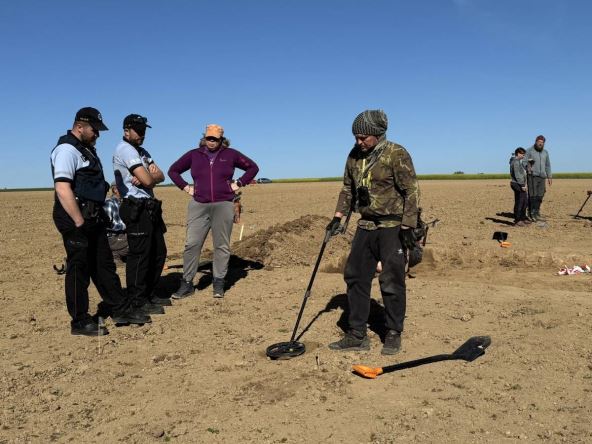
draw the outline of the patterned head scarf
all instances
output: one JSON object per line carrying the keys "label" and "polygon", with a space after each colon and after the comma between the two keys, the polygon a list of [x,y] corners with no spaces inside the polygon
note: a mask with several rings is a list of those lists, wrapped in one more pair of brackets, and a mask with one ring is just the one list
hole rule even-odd
{"label": "patterned head scarf", "polygon": [[357,134],[379,136],[383,135],[386,131],[388,126],[388,119],[383,110],[366,110],[358,115],[355,119],[352,125],[352,134]]}

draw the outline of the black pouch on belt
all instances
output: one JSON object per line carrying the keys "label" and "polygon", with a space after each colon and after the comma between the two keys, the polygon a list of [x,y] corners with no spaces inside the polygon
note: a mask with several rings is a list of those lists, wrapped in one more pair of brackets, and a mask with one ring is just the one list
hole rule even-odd
{"label": "black pouch on belt", "polygon": [[150,217],[152,221],[155,225],[160,224],[161,229],[164,234],[167,231],[166,226],[162,217],[162,201],[157,199],[150,199],[146,201],[146,208],[149,213]]}
{"label": "black pouch on belt", "polygon": [[90,201],[79,201],[79,207],[82,215],[85,220],[98,220],[102,212],[102,206],[96,202]]}
{"label": "black pouch on belt", "polygon": [[125,198],[128,202],[130,210],[129,217],[132,222],[138,222],[140,215],[144,208],[144,203],[145,199],[139,199],[132,196]]}

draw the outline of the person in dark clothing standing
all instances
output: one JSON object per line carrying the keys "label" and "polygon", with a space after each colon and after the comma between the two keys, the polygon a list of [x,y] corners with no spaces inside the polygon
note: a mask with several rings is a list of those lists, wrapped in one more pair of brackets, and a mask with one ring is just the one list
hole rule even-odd
{"label": "person in dark clothing standing", "polygon": [[550,187],[552,184],[552,178],[551,165],[548,151],[544,148],[546,140],[543,135],[538,135],[535,140],[535,144],[527,150],[525,158],[527,171],[531,178],[528,193],[529,193],[531,214],[529,215],[533,221],[544,220],[543,216],[540,213],[540,209],[546,190],[546,186],[545,181]]}
{"label": "person in dark clothing standing", "polygon": [[150,317],[131,308],[121,287],[107,238],[102,207],[107,193],[108,185],[104,178],[102,165],[95,149],[95,145],[101,131],[107,130],[100,113],[94,108],[88,107],[78,110],[72,129],[60,138],[51,155],[51,166],[55,189],[55,198],[53,212],[53,220],[62,237],[67,256],[67,264],[65,282],[66,301],[69,314],[72,318],[71,334],[93,336],[108,334],[107,329],[88,313],[89,305],[88,288],[91,278],[103,300],[99,305],[99,313],[103,316],[110,315],[116,324],[141,324],[151,322]]}
{"label": "person in dark clothing standing", "polygon": [[118,259],[123,262],[126,261],[129,250],[127,239],[126,227],[119,214],[119,211],[121,203],[121,197],[115,181],[111,185],[112,196],[105,201],[104,210],[108,220],[107,233],[109,243],[114,259]]}
{"label": "person in dark clothing standing", "polygon": [[333,232],[339,228],[341,219],[350,208],[356,209],[361,215],[344,272],[349,309],[348,330],[342,339],[328,345],[331,350],[368,350],[371,346],[366,332],[371,303],[371,285],[379,260],[382,265],[379,281],[385,309],[386,334],[382,354],[396,354],[400,349],[406,306],[406,286],[405,282],[406,252],[417,246],[413,228],[417,227],[418,215],[419,188],[411,157],[405,148],[386,139],[387,115],[381,110],[368,110],[359,114],[355,119],[352,126],[355,144],[346,161],[343,186],[339,196],[335,214],[326,230]]}
{"label": "person in dark clothing standing", "polygon": [[514,192],[515,203],[514,206],[514,222],[516,226],[522,227],[531,223],[526,216],[526,210],[528,205],[527,182],[527,176],[523,161],[526,151],[524,148],[518,146],[510,160],[511,188]]}
{"label": "person in dark clothing standing", "polygon": [[146,117],[136,114],[130,114],[123,120],[124,138],[116,147],[113,157],[113,166],[117,187],[123,197],[120,209],[120,216],[126,227],[129,251],[126,262],[126,275],[127,293],[135,307],[141,307],[147,314],[164,314],[163,305],[171,305],[170,299],[157,297],[154,293],[165,263],[167,251],[164,236],[166,229],[162,216],[162,202],[154,197],[153,187],[164,180],[164,175],[147,150],[142,147],[147,128],[151,128]]}

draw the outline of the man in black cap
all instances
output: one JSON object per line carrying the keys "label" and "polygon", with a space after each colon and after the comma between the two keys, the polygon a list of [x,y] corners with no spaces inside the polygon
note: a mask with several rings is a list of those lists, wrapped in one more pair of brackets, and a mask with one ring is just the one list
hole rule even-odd
{"label": "man in black cap", "polygon": [[100,132],[108,129],[103,123],[101,114],[94,108],[88,107],[78,110],[72,129],[59,139],[57,144],[51,153],[51,165],[55,188],[55,199],[53,211],[54,223],[62,236],[67,256],[65,287],[67,308],[72,318],[71,334],[93,336],[108,334],[107,329],[99,321],[99,316],[91,317],[88,312],[89,305],[88,290],[89,282],[91,278],[103,300],[99,305],[98,315],[112,317],[116,324],[143,324],[151,321],[149,316],[132,309],[123,292],[107,239],[102,208],[107,193],[108,185],[104,178],[102,165],[94,148]]}
{"label": "man in black cap", "polygon": [[369,350],[370,342],[366,334],[371,302],[371,285],[379,260],[382,265],[379,281],[384,304],[386,332],[382,354],[396,354],[400,349],[406,306],[405,265],[406,261],[406,251],[413,250],[416,245],[414,230],[418,221],[419,189],[412,160],[405,148],[386,139],[387,115],[381,110],[368,110],[358,114],[351,127],[356,142],[346,161],[343,185],[334,217],[327,227],[328,231],[334,232],[339,228],[341,219],[350,208],[358,211],[361,215],[344,272],[349,307],[348,330],[342,339],[329,345],[329,349],[342,351],[359,350]]}
{"label": "man in black cap", "polygon": [[126,263],[126,274],[127,292],[135,307],[141,307],[148,314],[164,314],[163,305],[171,305],[170,299],[157,297],[154,292],[164,266],[167,252],[164,236],[166,229],[162,216],[161,200],[155,199],[153,189],[156,185],[164,180],[164,174],[156,164],[147,150],[142,147],[145,137],[147,128],[151,128],[146,117],[136,114],[129,114],[123,121],[123,139],[116,148],[113,158],[113,165],[117,186],[123,198],[120,210],[120,216],[126,226],[129,251]]}

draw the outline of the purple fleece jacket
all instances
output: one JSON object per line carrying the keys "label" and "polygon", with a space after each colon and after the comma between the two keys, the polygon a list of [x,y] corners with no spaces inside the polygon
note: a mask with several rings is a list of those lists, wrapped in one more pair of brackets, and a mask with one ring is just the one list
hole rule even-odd
{"label": "purple fleece jacket", "polygon": [[230,187],[236,167],[246,172],[238,179],[237,185],[242,186],[248,185],[254,178],[259,170],[256,163],[235,149],[222,147],[215,158],[211,162],[204,145],[186,153],[170,166],[168,175],[178,188],[182,189],[188,184],[180,174],[190,170],[195,185],[194,198],[197,202],[204,203],[227,201],[233,201],[234,193]]}

